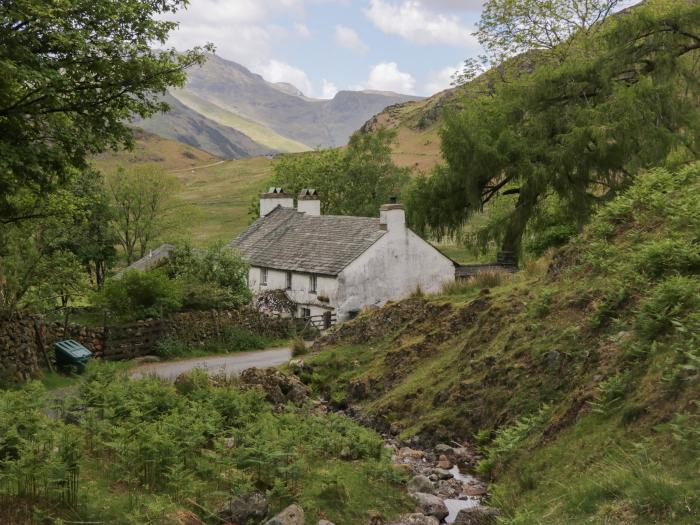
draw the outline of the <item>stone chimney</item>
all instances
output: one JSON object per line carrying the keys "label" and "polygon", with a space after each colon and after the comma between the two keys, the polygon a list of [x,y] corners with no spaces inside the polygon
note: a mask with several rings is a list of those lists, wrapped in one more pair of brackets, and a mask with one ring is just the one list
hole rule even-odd
{"label": "stone chimney", "polygon": [[304,213],[310,216],[321,216],[321,204],[319,196],[315,189],[305,189],[307,188],[301,190],[297,198],[297,211]]}
{"label": "stone chimney", "polygon": [[267,215],[278,206],[286,208],[294,208],[294,201],[293,196],[284,192],[283,188],[277,187],[271,187],[267,193],[260,194],[260,216],[263,217]]}
{"label": "stone chimney", "polygon": [[404,232],[406,229],[405,210],[403,205],[397,203],[395,197],[391,197],[389,203],[385,204],[380,207],[380,227],[390,233],[397,233]]}

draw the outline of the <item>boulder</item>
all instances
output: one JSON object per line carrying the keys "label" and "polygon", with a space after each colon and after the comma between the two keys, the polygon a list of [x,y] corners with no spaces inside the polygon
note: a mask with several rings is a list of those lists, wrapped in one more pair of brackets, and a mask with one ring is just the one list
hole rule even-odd
{"label": "boulder", "polygon": [[230,500],[225,503],[220,509],[218,513],[218,518],[225,522],[232,522],[238,525],[245,525],[249,523],[258,523],[268,515],[268,503],[264,495],[258,492],[252,492]]}
{"label": "boulder", "polygon": [[441,522],[449,513],[449,512],[443,500],[433,494],[423,493],[415,493],[410,495],[417,502],[417,509],[419,512],[428,516],[433,516]]}
{"label": "boulder", "polygon": [[439,456],[439,459],[437,463],[437,467],[441,469],[448,470],[449,470],[454,466],[453,463],[445,454]]}
{"label": "boulder", "polygon": [[414,493],[419,492],[423,493],[434,494],[435,488],[433,484],[426,476],[422,475],[418,475],[411,478],[407,484],[407,489],[409,493]]}
{"label": "boulder", "polygon": [[477,506],[471,508],[461,509],[458,513],[455,520],[455,525],[496,525],[499,513],[498,510],[490,507]]}
{"label": "boulder", "polygon": [[328,520],[322,519],[320,520],[319,520],[317,525],[336,525]]}
{"label": "boulder", "polygon": [[293,504],[286,508],[266,523],[265,525],[304,525],[305,522],[304,517],[304,511],[300,506]]}
{"label": "boulder", "polygon": [[450,479],[454,477],[452,473],[448,470],[441,468],[436,468],[432,470],[432,472],[439,480],[445,480]]}
{"label": "boulder", "polygon": [[442,444],[440,444],[436,445],[434,451],[435,449],[436,454],[440,454],[451,455],[453,452],[453,447],[449,445],[440,443]]}
{"label": "boulder", "polygon": [[390,525],[439,525],[440,521],[436,518],[432,516],[427,516],[423,514],[419,513],[415,513],[402,516],[398,520],[391,523]]}
{"label": "boulder", "polygon": [[243,371],[239,377],[243,386],[255,388],[263,391],[268,401],[277,405],[285,404],[291,402],[298,405],[302,404],[309,397],[309,389],[295,376],[290,376],[274,369],[262,369],[252,368]]}

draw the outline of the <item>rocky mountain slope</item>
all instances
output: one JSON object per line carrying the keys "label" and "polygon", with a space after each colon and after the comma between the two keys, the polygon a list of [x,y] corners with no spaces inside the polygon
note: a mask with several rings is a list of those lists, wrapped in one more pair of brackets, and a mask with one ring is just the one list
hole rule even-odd
{"label": "rocky mountain slope", "polygon": [[371,117],[390,105],[419,99],[411,96],[387,92],[365,91],[341,91],[331,100],[310,99],[290,84],[269,82],[239,64],[211,55],[203,66],[190,69],[186,86],[168,94],[166,99],[173,109],[168,113],[154,116],[146,121],[138,121],[135,125],[162,136],[178,140],[225,158],[234,158],[276,152],[293,152],[309,150],[319,146],[332,147],[345,145],[349,136]]}

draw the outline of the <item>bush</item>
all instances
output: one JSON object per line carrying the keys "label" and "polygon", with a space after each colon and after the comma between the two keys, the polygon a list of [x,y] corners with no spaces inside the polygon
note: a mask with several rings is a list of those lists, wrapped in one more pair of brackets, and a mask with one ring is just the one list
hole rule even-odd
{"label": "bush", "polygon": [[121,278],[115,278],[106,282],[101,291],[96,294],[94,301],[96,305],[113,313],[123,320],[134,320],[149,317],[157,317],[179,309],[182,304],[182,291],[179,283],[171,280],[160,270],[142,272],[130,270],[123,273]]}
{"label": "bush", "polygon": [[307,353],[307,348],[305,343],[302,338],[296,338],[292,344],[292,353],[293,357],[298,357],[303,355]]}
{"label": "bush", "polygon": [[478,290],[492,288],[502,285],[512,279],[512,274],[506,272],[501,270],[491,270],[478,273],[466,279],[461,279],[446,283],[442,288],[441,292],[446,295],[463,295],[471,293]]}
{"label": "bush", "polygon": [[166,269],[167,274],[172,278],[182,282],[184,291],[184,306],[191,308],[205,309],[216,308],[235,308],[250,302],[252,295],[247,283],[249,266],[237,253],[219,243],[204,251],[197,251],[188,246],[177,248],[171,253]]}

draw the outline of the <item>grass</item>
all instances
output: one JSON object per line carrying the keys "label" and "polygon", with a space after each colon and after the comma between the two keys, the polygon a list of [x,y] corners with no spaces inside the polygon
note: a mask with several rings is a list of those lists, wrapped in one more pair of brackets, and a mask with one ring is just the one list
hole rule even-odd
{"label": "grass", "polygon": [[413,299],[360,315],[357,319],[340,327],[319,353],[305,361],[309,369],[300,374],[314,389],[340,405],[351,404],[381,424],[399,429],[403,438],[419,435],[432,442],[479,438],[485,460],[480,471],[494,478],[492,504],[500,507],[506,524],[688,524],[700,522],[699,452],[700,328],[699,202],[694,197],[700,183],[700,164],[672,173],[661,171],[646,174],[622,197],[603,208],[584,233],[565,248],[538,261],[530,261],[519,274],[486,275],[448,286],[441,294]]}

